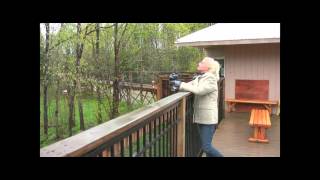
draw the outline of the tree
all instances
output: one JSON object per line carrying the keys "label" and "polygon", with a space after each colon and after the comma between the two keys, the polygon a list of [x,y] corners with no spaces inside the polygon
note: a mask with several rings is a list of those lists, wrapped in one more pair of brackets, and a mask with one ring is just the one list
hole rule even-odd
{"label": "tree", "polygon": [[[80,121],[80,129],[83,130],[85,129],[84,124],[83,108],[81,100],[81,85],[80,80],[81,76],[80,71],[80,62],[83,50],[83,47],[84,45],[81,39],[81,23],[77,23],[77,37],[76,54],[76,63],[75,61],[77,79],[74,82],[78,92],[78,105]],[[87,28],[86,29],[87,31]]]}
{"label": "tree", "polygon": [[[56,56],[58,60],[55,60],[54,69],[52,72],[57,85],[56,87],[55,100],[56,104],[54,116],[55,125],[56,133],[56,139],[60,139],[59,124],[59,119],[60,99],[60,83],[62,78],[61,71],[61,63],[60,59],[61,57],[59,55],[59,50],[57,55]],[[61,23],[61,27],[58,35],[60,35],[64,25],[65,24]],[[58,37],[59,39],[59,36]]]}
{"label": "tree", "polygon": [[114,52],[115,60],[114,71],[113,88],[113,98],[111,114],[110,118],[112,119],[116,117],[119,113],[118,109],[119,103],[119,84],[118,82],[120,78],[119,77],[119,60],[120,62],[119,55],[119,49],[117,37],[118,35],[118,23],[115,23],[114,26]]}
{"label": "tree", "polygon": [[119,65],[120,63],[120,47],[123,45],[122,38],[125,33],[128,24],[125,24],[122,32],[120,36],[121,37],[117,37],[119,36],[118,27],[118,23],[115,23],[114,26],[114,56],[115,60],[114,71],[113,90],[113,99],[112,103],[113,103],[112,107],[111,116],[110,118],[112,119],[118,116],[119,112],[118,107],[119,109],[119,98],[120,100],[119,91],[119,82],[121,78],[121,75],[119,71],[120,67]]}
{"label": "tree", "polygon": [[[96,36],[95,57],[96,63],[99,65],[100,64],[99,55],[99,42],[100,44],[99,40],[100,30],[99,25],[100,27],[99,23],[96,23]],[[102,121],[101,107],[102,103],[100,88],[100,85],[98,85],[97,88],[97,96],[98,104],[97,121],[99,125]],[[99,67],[101,66],[99,66],[98,65],[99,70],[98,69],[99,74],[99,78],[101,78],[101,72]]]}
{"label": "tree", "polygon": [[57,85],[55,98],[56,104],[55,117],[55,121],[56,135],[56,139],[59,139],[60,138],[59,129],[59,107],[60,91],[60,81],[61,80],[57,79]]}
{"label": "tree", "polygon": [[[74,54],[73,47],[73,42],[70,38],[68,41],[63,41],[66,42],[66,61],[65,65],[64,72],[66,76],[67,83],[68,103],[68,111],[69,109],[68,118],[68,126],[69,136],[72,136],[72,129],[75,125],[75,110],[74,106],[75,102],[74,103],[75,97],[75,74],[76,74],[74,66],[73,58]],[[60,40],[56,47],[58,47],[58,44],[61,45],[62,40]],[[70,29],[75,29],[74,28],[73,25]],[[69,32],[73,34],[72,30]],[[72,37],[74,36],[69,36]]]}
{"label": "tree", "polygon": [[[75,112],[79,111],[80,131],[85,129],[85,123],[89,118],[84,114],[85,102],[83,96],[89,92],[97,97],[88,97],[96,100],[96,119],[95,123],[100,124],[103,120],[104,111],[108,115],[110,119],[117,117],[120,113],[119,105],[121,101],[119,84],[122,79],[138,83],[150,83],[154,75],[161,71],[193,71],[197,61],[200,60],[203,53],[197,49],[188,47],[176,47],[173,42],[178,38],[208,26],[208,23],[149,23],[137,24],[115,23],[61,23],[61,28],[58,33],[50,30],[47,22],[45,33],[40,38],[41,43],[40,46],[40,78],[41,82],[40,91],[43,96],[43,104],[41,107],[41,116],[44,120],[44,126],[41,126],[49,137],[53,137],[50,133],[55,131],[48,131],[49,125],[55,125],[56,129],[56,140],[65,134],[58,132],[65,126],[69,128],[69,135],[78,130],[74,128],[76,124],[75,116]],[[67,101],[61,101],[61,91],[67,89]],[[127,107],[135,107],[135,97],[132,102],[129,97],[127,97]],[[64,114],[63,102],[68,103],[66,111],[69,111]],[[50,24],[51,30],[57,24]],[[55,100],[55,103],[49,103],[49,99]],[[107,82],[113,81],[112,86]],[[130,88],[127,94],[130,95]],[[53,109],[53,114],[49,112]],[[52,108],[48,105],[52,104]]]}
{"label": "tree", "polygon": [[48,80],[48,74],[49,56],[49,27],[49,23],[45,23],[46,32],[45,47],[45,58],[44,67],[45,65],[44,72],[44,80],[43,91],[44,97],[43,101],[44,109],[44,134],[47,135],[48,135]]}

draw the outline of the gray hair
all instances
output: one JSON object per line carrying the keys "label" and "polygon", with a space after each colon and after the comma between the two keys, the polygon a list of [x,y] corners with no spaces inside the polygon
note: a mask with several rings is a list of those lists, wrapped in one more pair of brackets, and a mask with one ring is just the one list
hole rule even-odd
{"label": "gray hair", "polygon": [[209,72],[216,76],[216,77],[219,81],[219,74],[220,68],[220,64],[212,58],[208,57],[205,57],[203,60],[207,62],[208,68],[209,69],[208,72]]}

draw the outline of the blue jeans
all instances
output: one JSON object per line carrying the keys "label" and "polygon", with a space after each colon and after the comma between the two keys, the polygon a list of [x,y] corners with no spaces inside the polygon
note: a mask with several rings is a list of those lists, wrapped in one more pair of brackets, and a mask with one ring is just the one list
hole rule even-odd
{"label": "blue jeans", "polygon": [[205,152],[207,157],[223,157],[223,155],[212,146],[212,141],[213,137],[216,127],[216,125],[214,124],[208,124],[210,125],[204,124],[198,124],[198,126],[201,142],[201,147],[204,152]]}

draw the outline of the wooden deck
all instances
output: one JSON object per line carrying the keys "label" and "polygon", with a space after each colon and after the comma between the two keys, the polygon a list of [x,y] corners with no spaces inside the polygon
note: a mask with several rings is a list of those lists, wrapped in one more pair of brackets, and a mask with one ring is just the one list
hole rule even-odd
{"label": "wooden deck", "polygon": [[257,143],[249,142],[248,139],[251,135],[252,129],[249,125],[249,121],[250,113],[243,113],[233,112],[231,113],[226,113],[224,121],[222,120],[213,138],[213,143],[214,147],[218,149],[225,157],[280,157],[280,117],[275,115],[271,115],[271,128],[267,129],[267,136],[269,140],[269,144]]}

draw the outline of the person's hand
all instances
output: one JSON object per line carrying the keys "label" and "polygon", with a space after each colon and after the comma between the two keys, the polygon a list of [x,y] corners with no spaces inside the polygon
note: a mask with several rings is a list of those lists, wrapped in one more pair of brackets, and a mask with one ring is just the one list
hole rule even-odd
{"label": "person's hand", "polygon": [[179,80],[175,80],[171,81],[171,84],[173,84],[173,86],[180,87],[181,81]]}

